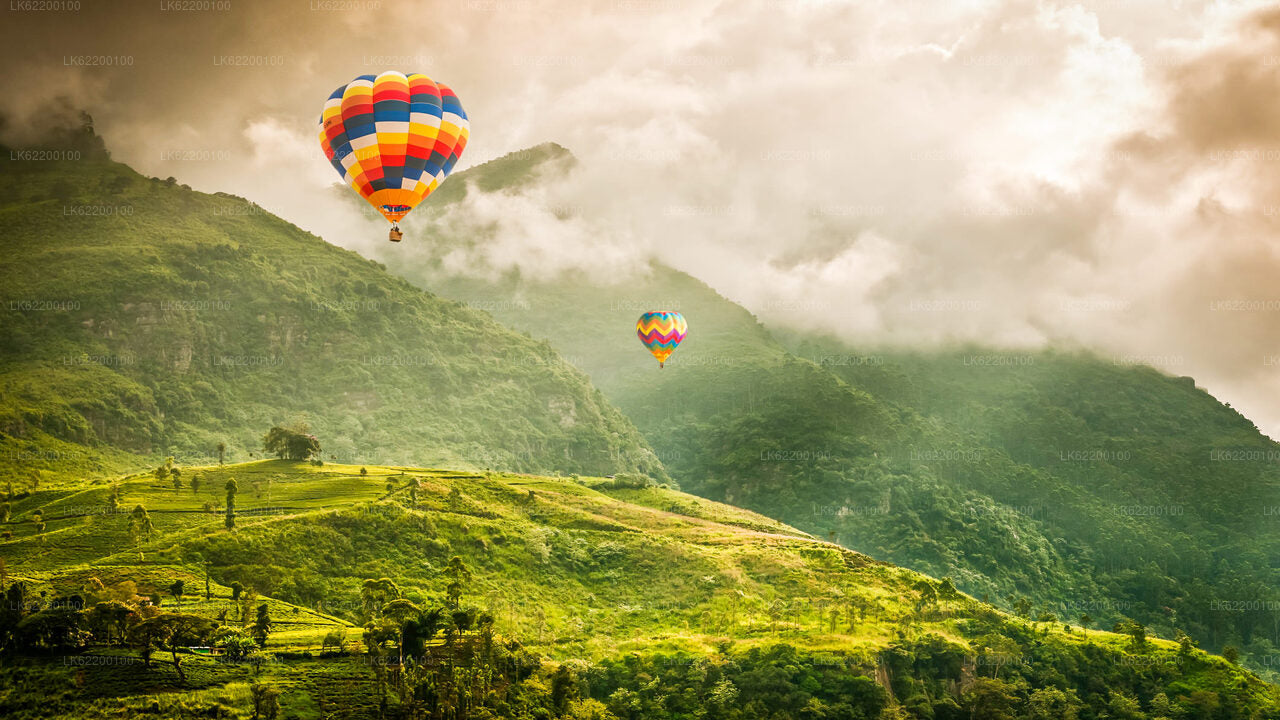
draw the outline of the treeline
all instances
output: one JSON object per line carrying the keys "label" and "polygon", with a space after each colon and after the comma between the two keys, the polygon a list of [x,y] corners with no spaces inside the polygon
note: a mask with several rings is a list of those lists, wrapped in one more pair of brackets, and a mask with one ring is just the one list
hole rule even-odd
{"label": "treeline", "polygon": [[[275,626],[267,604],[253,591],[233,586],[230,605],[213,617],[180,611],[185,589],[183,580],[176,580],[165,590],[176,602],[176,610],[162,609],[162,595],[156,591],[140,596],[133,581],[124,581],[108,588],[95,579],[84,594],[62,595],[49,598],[31,593],[25,582],[14,582],[5,589],[0,607],[0,654],[41,655],[74,653],[94,645],[135,650],[149,668],[156,652],[165,652],[181,683],[186,681],[181,657],[193,647],[218,647],[229,661],[270,662],[270,658],[262,652]],[[236,617],[228,619],[229,611],[234,608]]]}

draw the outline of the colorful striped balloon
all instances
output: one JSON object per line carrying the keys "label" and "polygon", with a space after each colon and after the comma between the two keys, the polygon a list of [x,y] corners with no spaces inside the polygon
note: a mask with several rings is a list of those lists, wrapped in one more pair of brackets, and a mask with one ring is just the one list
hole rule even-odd
{"label": "colorful striped balloon", "polygon": [[687,323],[679,312],[669,311],[654,311],[643,313],[637,322],[637,334],[641,341],[660,363],[660,368],[664,367],[666,359],[671,355],[687,335]]}
{"label": "colorful striped balloon", "polygon": [[422,75],[390,71],[376,75],[362,75],[334,91],[324,106],[320,120],[319,137],[322,150],[340,176],[394,225],[440,186],[455,165],[469,138],[469,120],[453,90]]}

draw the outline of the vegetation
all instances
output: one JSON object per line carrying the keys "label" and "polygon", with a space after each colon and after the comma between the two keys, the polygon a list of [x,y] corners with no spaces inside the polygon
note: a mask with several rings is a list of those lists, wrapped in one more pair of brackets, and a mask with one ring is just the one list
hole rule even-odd
{"label": "vegetation", "polygon": [[[7,239],[0,274],[6,300],[0,304],[0,469],[21,470],[19,492],[29,486],[28,470],[39,478],[55,471],[86,475],[114,472],[175,457],[183,464],[248,458],[261,446],[263,428],[306,422],[324,439],[325,461],[392,461],[466,467],[594,473],[637,471],[663,477],[661,465],[629,422],[546,344],[508,330],[480,311],[418,290],[375,263],[326,243],[236,196],[203,194],[142,176],[108,158],[90,127],[76,127],[42,145],[76,142],[96,148],[72,162],[10,162],[0,180],[0,234]],[[66,208],[109,209],[101,212],[65,212]]]}
{"label": "vegetation", "polygon": [[273,454],[280,459],[297,460],[308,460],[320,454],[321,448],[319,440],[310,431],[309,425],[302,423],[290,427],[274,426],[265,436],[263,442],[263,449],[266,454]]}
{"label": "vegetation", "polygon": [[[274,461],[188,469],[207,477],[205,497],[216,496],[233,474],[243,486],[272,477],[272,505],[242,504],[234,532],[201,507],[204,497],[172,492],[149,472],[120,478],[121,492],[150,506],[157,534],[136,547],[128,537],[126,515],[74,513],[108,498],[104,484],[83,483],[78,491],[42,490],[23,501],[16,537],[0,546],[20,571],[7,582],[0,620],[0,712],[7,718],[100,718],[131,712],[163,716],[484,718],[815,718],[1268,717],[1280,712],[1280,692],[1238,666],[1180,643],[1093,630],[1015,617],[956,591],[951,584],[877,562],[753,513],[655,486],[618,488],[607,478],[571,479],[389,467]],[[422,482],[418,501],[402,489],[386,497],[379,481],[403,475]],[[44,543],[19,522],[39,509],[59,543]],[[184,592],[207,571],[211,579],[208,598]],[[161,592],[175,597],[173,609],[156,606]]]}
{"label": "vegetation", "polygon": [[[488,230],[468,224],[456,209],[436,204],[418,219],[431,225],[432,241],[406,249],[418,255],[394,268],[417,284],[465,302],[484,303],[502,322],[547,339],[583,370],[638,427],[676,481],[690,492],[756,510],[847,547],[940,577],[950,576],[959,588],[1011,610],[1025,602],[1024,616],[1088,617],[1103,628],[1132,618],[1163,638],[1185,631],[1207,648],[1239,647],[1243,662],[1271,674],[1275,667],[1280,579],[1272,550],[1280,539],[1272,499],[1280,497],[1280,448],[1243,417],[1184,378],[1079,352],[954,348],[913,352],[858,347],[801,334],[783,334],[783,343],[746,311],[686,274],[658,265],[606,281],[580,273],[551,278],[509,277],[483,266],[463,276],[445,271],[441,256],[466,251]],[[572,163],[563,148],[544,146],[459,173],[450,183],[501,190],[515,194]],[[636,315],[658,306],[681,310],[691,321],[691,333],[660,374],[631,333]],[[559,317],[572,312],[575,332],[565,334]]]}

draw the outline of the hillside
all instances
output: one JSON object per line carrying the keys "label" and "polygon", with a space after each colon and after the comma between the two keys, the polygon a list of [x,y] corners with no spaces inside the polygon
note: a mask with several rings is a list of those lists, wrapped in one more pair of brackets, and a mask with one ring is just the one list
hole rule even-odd
{"label": "hillside", "polygon": [[[182,476],[199,484],[175,488],[144,473],[40,491],[18,503],[0,541],[9,598],[25,597],[23,617],[0,613],[0,646],[18,643],[27,654],[0,667],[0,713],[9,718],[248,717],[263,692],[279,691],[280,717],[370,717],[453,712],[458,717],[652,719],[693,716],[713,718],[1274,717],[1280,712],[1280,692],[1223,660],[1176,644],[1011,617],[929,578],[872,560],[753,513],[654,486],[589,477],[575,479],[411,468],[262,461],[230,466],[184,467]],[[223,646],[253,629],[264,612],[273,620],[266,642],[240,659],[159,648],[142,668],[146,625],[180,617],[222,641],[195,634],[187,644]],[[122,604],[124,635],[73,608],[108,608]],[[224,488],[237,480],[234,529],[225,528]],[[138,531],[139,507],[145,508],[151,528]]]}
{"label": "hillside", "polygon": [[263,432],[276,423],[306,420],[321,439],[326,459],[568,472],[640,471],[665,479],[661,465],[629,422],[547,344],[510,331],[484,313],[418,290],[375,263],[334,247],[238,197],[197,193],[169,179],[146,178],[109,159],[91,128],[52,138],[50,147],[73,147],[76,160],[10,160],[0,180],[0,287],[0,466],[20,491],[64,469],[90,473],[137,466],[136,456],[211,460],[222,442],[228,459],[247,459],[260,449]]}
{"label": "hillside", "polygon": [[[1024,367],[1008,367],[1008,352],[979,348],[907,353],[788,335],[785,347],[750,314],[692,277],[661,266],[619,285],[588,277],[486,279],[449,275],[437,258],[477,240],[456,232],[466,225],[455,215],[426,229],[418,261],[399,270],[416,283],[462,301],[485,302],[502,322],[548,339],[630,417],[684,490],[756,510],[853,549],[956,582],[960,588],[1008,608],[1112,624],[1132,617],[1168,638],[1183,630],[1213,649],[1236,646],[1260,669],[1268,670],[1275,656],[1277,525],[1265,510],[1280,503],[1274,459],[1280,450],[1246,420],[1185,380],[1076,352],[1018,353]],[[690,322],[689,338],[660,373],[633,337],[634,317],[654,303],[680,310]],[[460,173],[454,182],[467,183],[468,173],[484,173],[483,191],[501,177],[507,194],[540,180],[528,157],[547,156],[563,167],[565,151],[543,146]],[[424,221],[447,217],[449,207],[438,207]],[[574,334],[561,332],[565,316],[573,318]]]}

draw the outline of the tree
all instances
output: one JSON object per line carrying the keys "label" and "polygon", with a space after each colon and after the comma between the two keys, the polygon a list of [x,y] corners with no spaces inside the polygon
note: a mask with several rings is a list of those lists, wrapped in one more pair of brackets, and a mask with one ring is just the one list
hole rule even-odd
{"label": "tree", "polygon": [[1031,617],[1032,607],[1030,600],[1025,597],[1020,597],[1013,603],[1013,607],[1016,614],[1021,617],[1027,618]]}
{"label": "tree", "polygon": [[145,646],[145,656],[148,660],[152,648],[170,652],[172,657],[172,663],[181,683],[185,683],[186,677],[181,665],[180,649],[187,646],[205,644],[213,631],[214,627],[212,621],[200,616],[178,613],[161,613],[142,621],[135,626],[133,636],[137,642]]}
{"label": "tree", "polygon": [[175,599],[176,604],[180,607],[182,597],[184,593],[184,581],[180,579],[176,579],[168,588],[168,591]]}
{"label": "tree", "polygon": [[1093,620],[1090,615],[1086,613],[1079,616],[1079,623],[1082,628],[1086,629],[1092,624]]}
{"label": "tree", "polygon": [[231,594],[231,598],[233,602],[238,602],[240,596],[243,591],[243,585],[238,581],[234,581],[230,584]]}
{"label": "tree", "polygon": [[216,448],[218,454],[219,464],[220,466],[224,465],[224,459],[225,453],[227,448],[225,442],[218,442]]}
{"label": "tree", "polygon": [[322,641],[321,652],[325,652],[329,648],[333,648],[340,651],[342,649],[347,637],[347,630],[346,626],[337,626],[326,634]]}
{"label": "tree", "polygon": [[143,539],[150,540],[155,530],[154,525],[151,520],[147,511],[143,505],[137,504],[130,515],[130,534],[136,545]]}
{"label": "tree", "polygon": [[1000,679],[980,677],[976,679],[962,695],[962,703],[970,712],[970,717],[988,720],[1013,720],[1015,704],[1018,700],[1015,686]]}
{"label": "tree", "polygon": [[1179,649],[1178,653],[1181,660],[1185,661],[1190,659],[1193,655],[1196,647],[1196,643],[1191,637],[1181,630],[1177,630],[1176,639],[1179,644]]}
{"label": "tree", "polygon": [[229,478],[225,484],[226,498],[225,525],[226,529],[231,530],[235,529],[235,496],[238,489],[238,484],[234,478]]}
{"label": "tree", "polygon": [[367,579],[362,583],[361,592],[362,607],[366,617],[372,618],[378,616],[385,605],[392,600],[399,598],[401,594],[399,587],[389,577],[379,579]]}
{"label": "tree", "polygon": [[1147,642],[1145,626],[1135,621],[1129,621],[1123,624],[1122,631],[1130,636],[1130,648],[1136,651],[1145,649]]}
{"label": "tree", "polygon": [[257,606],[256,616],[251,628],[251,633],[259,648],[264,648],[273,626],[272,620],[269,616],[268,606],[265,602]]}
{"label": "tree", "polygon": [[174,458],[170,456],[167,459],[165,463],[159,466],[154,470],[153,475],[158,481],[163,483],[169,476],[172,470],[173,470]]}
{"label": "tree", "polygon": [[553,675],[551,685],[551,696],[552,704],[559,714],[563,714],[567,709],[569,702],[577,698],[577,681],[567,663],[561,663]]}
{"label": "tree", "polygon": [[113,638],[123,641],[129,620],[136,615],[135,611],[127,605],[117,600],[98,602],[85,614],[90,628],[96,636],[100,633],[105,643],[111,646]]}
{"label": "tree", "polygon": [[366,467],[361,467],[359,473],[361,477],[365,477],[368,475],[368,471]]}
{"label": "tree", "polygon": [[932,605],[936,605],[938,598],[938,594],[933,584],[927,580],[921,579],[914,585],[913,589],[920,593],[920,597],[917,602],[915,610],[920,611]]}
{"label": "tree", "polygon": [[114,512],[119,509],[122,498],[122,493],[120,485],[117,483],[113,483],[110,489],[107,500],[107,507],[110,512]]}
{"label": "tree", "polygon": [[255,683],[250,687],[253,706],[253,720],[275,720],[278,716],[280,709],[279,698],[280,690],[273,686],[268,684]]}
{"label": "tree", "polygon": [[960,594],[950,577],[944,577],[940,582],[937,589],[938,597],[943,600],[955,600],[960,598]]}
{"label": "tree", "polygon": [[243,660],[256,646],[254,639],[242,629],[228,626],[224,626],[217,629],[213,634],[210,641],[213,646],[223,650],[223,655],[229,660],[237,662]]}
{"label": "tree", "polygon": [[421,610],[413,603],[406,599],[400,598],[391,601],[384,606],[381,612],[383,618],[395,624],[398,629],[399,637],[398,641],[400,666],[404,665],[406,627],[421,617]]}
{"label": "tree", "polygon": [[1078,716],[1079,703],[1071,696],[1056,687],[1049,687],[1034,690],[1029,697],[1026,717],[1032,720],[1075,720]]}
{"label": "tree", "polygon": [[193,492],[193,494],[198,494],[201,482],[201,476],[197,474],[192,477],[190,485]]}
{"label": "tree", "polygon": [[1229,645],[1223,647],[1222,652],[1222,657],[1228,662],[1232,664],[1238,664],[1239,658],[1239,651],[1236,647]]}
{"label": "tree", "polygon": [[85,615],[75,608],[67,606],[56,606],[29,614],[18,622],[14,632],[20,646],[31,647],[42,647],[51,649],[64,648],[74,648],[80,646],[90,634],[84,628]]}
{"label": "tree", "polygon": [[240,597],[239,617],[242,626],[248,626],[250,622],[250,614],[258,600],[258,593],[255,589],[251,587]]}
{"label": "tree", "polygon": [[198,554],[192,559],[203,568],[204,576],[204,581],[205,601],[211,600],[211,588],[210,563]]}
{"label": "tree", "polygon": [[311,434],[309,426],[305,423],[298,423],[291,426],[273,426],[263,438],[263,448],[265,453],[275,454],[278,458],[298,461],[304,461],[321,452],[321,446],[315,435]]}
{"label": "tree", "polygon": [[446,588],[446,595],[447,603],[450,608],[459,608],[461,598],[472,578],[472,574],[460,556],[455,555],[451,558],[445,571],[445,575],[448,581]]}

